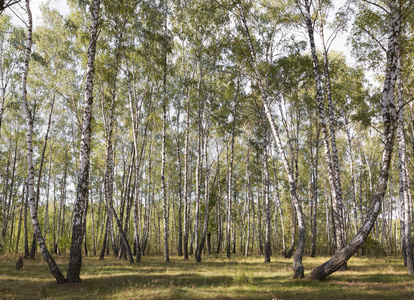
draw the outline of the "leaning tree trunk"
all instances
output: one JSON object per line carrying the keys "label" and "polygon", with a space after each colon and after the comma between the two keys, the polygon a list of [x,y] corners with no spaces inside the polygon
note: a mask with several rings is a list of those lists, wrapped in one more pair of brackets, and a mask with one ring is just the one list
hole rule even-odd
{"label": "leaning tree trunk", "polygon": [[253,61],[254,73],[260,92],[266,116],[270,125],[270,127],[278,149],[281,155],[285,170],[288,176],[288,180],[290,189],[290,197],[296,211],[298,222],[298,242],[294,256],[293,263],[294,278],[304,278],[304,268],[302,262],[303,255],[305,247],[305,223],[302,211],[302,206],[297,195],[297,184],[295,178],[294,180],[293,172],[290,166],[284,149],[282,143],[277,125],[274,121],[269,107],[267,93],[264,86],[263,86],[261,73],[260,73],[256,59],[256,55],[250,35],[249,30],[243,8],[241,5],[239,9],[245,33],[250,51],[250,57]]}
{"label": "leaning tree trunk", "polygon": [[[339,177],[339,171],[335,139],[334,135],[335,133],[333,124],[330,124],[331,144],[334,154],[334,162],[332,158],[329,141],[329,135],[326,122],[326,118],[324,104],[324,99],[322,83],[319,66],[314,37],[314,25],[312,21],[310,9],[311,9],[311,4],[309,0],[305,0],[303,5],[305,10],[303,13],[305,20],[309,38],[312,56],[313,65],[317,96],[319,116],[323,141],[324,145],[328,177],[331,188],[331,192],[333,196],[333,213],[335,229],[336,243],[335,242],[337,252],[345,246],[345,237],[344,224],[342,212],[343,211],[342,196]],[[332,99],[330,91],[330,81],[327,82],[328,98],[330,97],[332,103]],[[329,80],[328,66],[326,66],[325,72],[325,76]],[[326,53],[324,53],[325,63],[326,65],[328,63]],[[331,121],[333,121],[333,116],[331,116]],[[342,268],[346,268],[345,264]]]}
{"label": "leaning tree trunk", "polygon": [[90,30],[90,39],[87,57],[87,71],[85,87],[84,112],[80,152],[79,170],[78,175],[76,197],[76,201],[74,207],[73,218],[72,237],[69,266],[67,276],[67,282],[80,282],[80,272],[82,264],[82,243],[83,239],[82,230],[82,216],[84,209],[84,205],[88,198],[89,180],[90,149],[92,116],[93,96],[93,82],[95,57],[98,34],[99,12],[101,0],[93,0],[91,9],[92,19]]}
{"label": "leaning tree trunk", "polygon": [[[335,204],[337,211],[335,216],[336,220],[335,219],[336,224],[340,226],[337,230],[337,235],[340,234],[341,245],[338,244],[338,250],[345,245],[346,239],[346,233],[344,217],[344,209],[341,184],[340,177],[338,156],[338,152],[336,143],[335,126],[335,116],[333,110],[333,106],[332,91],[330,77],[329,66],[328,51],[326,47],[325,42],[323,31],[323,22],[320,29],[323,48],[324,66],[325,85],[326,85],[328,105],[329,127],[332,152],[332,168],[333,174],[334,186],[336,193]],[[342,270],[346,270],[346,264],[342,266]]]}
{"label": "leaning tree trunk", "polygon": [[387,65],[381,103],[383,121],[384,125],[384,132],[385,144],[382,157],[379,177],[376,189],[374,193],[370,209],[361,227],[358,232],[354,237],[343,249],[339,251],[328,261],[312,270],[308,277],[312,279],[322,280],[334,272],[340,269],[342,265],[346,263],[364,242],[372,229],[379,213],[380,207],[386,191],[396,130],[397,116],[394,100],[395,96],[395,89],[397,77],[397,66],[399,46],[399,39],[401,23],[401,19],[396,4],[390,4],[391,13],[391,24],[388,38],[387,61]]}
{"label": "leaning tree trunk", "polygon": [[32,45],[32,32],[33,28],[32,21],[32,16],[30,8],[30,0],[26,0],[26,8],[28,16],[28,26],[26,50],[24,62],[24,69],[22,83],[22,105],[26,117],[27,127],[27,150],[28,172],[28,196],[30,205],[32,222],[36,238],[41,250],[42,255],[48,264],[51,272],[58,283],[63,283],[67,281],[61,272],[54,259],[48,250],[44,239],[42,235],[40,226],[37,214],[34,190],[34,176],[33,153],[33,144],[32,140],[33,134],[33,125],[32,112],[29,110],[27,102],[27,89],[26,89]]}
{"label": "leaning tree trunk", "polygon": [[[55,96],[54,96],[51,104],[48,121],[47,129],[45,135],[42,152],[41,153],[40,163],[37,181],[36,196],[36,209],[37,211],[39,205],[40,191],[40,187],[41,185],[43,168],[45,155],[47,145],[48,137],[51,125]],[[30,259],[34,259],[35,257],[36,247],[37,245],[35,236],[33,235],[32,247],[31,250],[30,255]],[[44,225],[45,226],[45,230],[46,228],[46,221]],[[45,231],[45,236],[46,234],[46,230]],[[13,168],[13,172],[14,174],[14,170]],[[13,187],[13,183],[11,186]]]}

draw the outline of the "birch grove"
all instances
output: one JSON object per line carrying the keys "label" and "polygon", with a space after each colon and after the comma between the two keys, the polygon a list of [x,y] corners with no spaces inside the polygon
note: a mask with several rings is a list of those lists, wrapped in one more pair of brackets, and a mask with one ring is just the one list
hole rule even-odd
{"label": "birch grove", "polygon": [[[76,283],[82,280],[82,257],[113,258],[140,269],[148,255],[162,256],[165,263],[191,260],[202,265],[208,255],[229,261],[240,256],[259,256],[263,262],[286,262],[292,265],[292,277],[320,280],[353,264],[352,256],[366,257],[392,255],[400,257],[409,274],[413,274],[412,228],[413,224],[412,183],[414,146],[413,65],[413,1],[349,1],[341,8],[336,2],[315,0],[239,1],[114,1],[98,0],[71,2],[70,15],[45,5],[39,18],[32,18],[30,0],[20,2],[6,1],[0,8],[0,225],[0,254],[17,253],[33,259],[41,253],[57,283]],[[307,257],[330,257],[325,263],[311,270],[302,260]],[[349,50],[345,55],[332,40],[348,38]],[[56,264],[55,257],[69,260],[66,278]],[[18,21],[12,21],[11,12],[22,15]]]}

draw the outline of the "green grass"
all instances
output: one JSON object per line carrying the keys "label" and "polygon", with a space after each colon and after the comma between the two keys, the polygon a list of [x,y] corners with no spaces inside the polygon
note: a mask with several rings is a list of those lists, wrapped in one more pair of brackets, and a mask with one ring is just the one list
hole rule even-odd
{"label": "green grass", "polygon": [[[272,257],[272,262],[264,264],[262,257],[250,257],[234,256],[230,261],[223,255],[202,256],[202,263],[196,263],[193,259],[184,262],[181,257],[173,256],[170,263],[164,263],[161,255],[144,256],[142,264],[133,264],[110,257],[103,260],[93,257],[84,257],[81,275],[82,283],[58,285],[50,273],[47,265],[39,255],[35,261],[25,260],[23,270],[14,270],[18,255],[2,255],[0,259],[0,299],[151,299],[353,299],[414,299],[414,276],[408,276],[400,258],[353,258],[348,262],[349,271],[335,273],[322,282],[292,279],[291,261],[280,257]],[[326,261],[327,257],[315,259],[311,258],[304,258],[305,274],[314,267]],[[65,275],[69,258],[64,256],[55,258]]]}

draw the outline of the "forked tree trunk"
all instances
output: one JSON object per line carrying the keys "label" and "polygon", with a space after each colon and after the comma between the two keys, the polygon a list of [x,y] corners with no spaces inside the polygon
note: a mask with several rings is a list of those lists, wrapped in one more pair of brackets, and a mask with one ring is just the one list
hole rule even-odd
{"label": "forked tree trunk", "polygon": [[373,196],[370,209],[361,227],[358,232],[354,237],[343,249],[339,251],[328,261],[312,270],[307,278],[313,279],[322,280],[334,272],[340,269],[342,265],[346,263],[364,242],[372,229],[376,220],[386,191],[389,174],[396,129],[397,115],[395,108],[395,89],[397,77],[397,67],[399,47],[399,39],[401,23],[401,17],[396,4],[390,2],[391,20],[390,29],[388,37],[387,65],[381,103],[381,111],[383,119],[385,144],[382,157],[379,177],[376,189]]}
{"label": "forked tree trunk", "polygon": [[[325,86],[326,86],[328,105],[328,116],[331,146],[332,150],[332,167],[335,192],[336,196],[334,200],[335,206],[337,211],[335,217],[335,221],[338,226],[339,224],[336,234],[341,236],[336,240],[341,240],[341,245],[338,244],[337,251],[345,245],[346,241],[346,235],[344,215],[343,213],[344,209],[341,184],[340,177],[339,167],[338,152],[336,144],[335,123],[335,117],[333,109],[333,104],[331,83],[330,78],[329,66],[328,51],[326,47],[323,28],[323,23],[322,23],[320,30],[323,48],[324,68]],[[346,270],[346,265],[343,265],[342,270]]]}
{"label": "forked tree trunk", "polygon": [[32,222],[36,238],[41,250],[42,255],[48,264],[51,272],[58,283],[63,283],[67,281],[61,272],[54,259],[48,250],[44,239],[42,235],[40,226],[37,215],[34,190],[34,176],[33,153],[33,144],[32,140],[33,132],[33,125],[32,112],[29,110],[27,102],[27,91],[26,87],[32,46],[32,32],[33,28],[32,21],[32,16],[30,8],[30,1],[26,0],[26,7],[28,18],[28,27],[26,49],[24,64],[24,68],[22,84],[22,104],[27,123],[27,149],[28,171],[28,196],[30,205]]}
{"label": "forked tree trunk", "polygon": [[[335,130],[333,125],[332,104],[329,104],[331,118],[329,123],[330,127],[331,144],[329,144],[329,135],[326,122],[326,118],[324,104],[323,84],[321,79],[319,66],[314,37],[314,24],[312,23],[311,10],[311,1],[307,0],[304,0],[304,4],[298,4],[302,12],[306,25],[310,42],[317,96],[319,119],[321,127],[322,137],[324,145],[325,155],[328,177],[333,197],[333,215],[335,228],[336,244],[335,242],[337,252],[345,246],[345,230],[344,230],[342,195],[339,176],[339,171],[337,154],[335,136]],[[324,52],[325,66],[325,75],[327,82],[328,99],[330,96],[330,102],[332,102],[332,98],[330,90],[329,72],[326,48]],[[346,264],[342,266],[346,270]],[[331,147],[332,145],[332,150],[333,154],[331,154]]]}
{"label": "forked tree trunk", "polygon": [[87,57],[87,71],[85,87],[84,112],[82,130],[79,168],[77,184],[76,199],[74,207],[72,233],[72,237],[69,266],[67,276],[67,282],[80,282],[80,272],[82,264],[82,253],[81,249],[83,237],[82,232],[82,216],[84,209],[84,205],[88,198],[89,182],[89,166],[91,131],[93,96],[93,82],[95,57],[98,32],[100,0],[93,0],[91,9],[92,17],[90,31],[90,39]]}

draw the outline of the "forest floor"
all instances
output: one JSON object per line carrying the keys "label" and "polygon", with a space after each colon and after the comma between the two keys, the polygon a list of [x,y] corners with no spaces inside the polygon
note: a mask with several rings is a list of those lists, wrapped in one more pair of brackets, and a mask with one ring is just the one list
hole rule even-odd
{"label": "forest floor", "polygon": [[[0,299],[271,299],[414,299],[414,276],[408,276],[400,258],[393,257],[375,258],[352,258],[348,263],[348,270],[344,272],[336,272],[322,282],[292,279],[292,260],[272,256],[272,262],[264,263],[263,258],[258,256],[247,257],[235,255],[229,261],[225,255],[217,255],[203,256],[200,263],[195,262],[192,256],[191,261],[183,261],[182,257],[172,256],[170,263],[164,263],[162,255],[147,255],[142,258],[142,264],[130,264],[126,261],[110,257],[100,260],[96,257],[84,257],[81,273],[82,283],[58,285],[50,273],[48,266],[38,254],[35,261],[24,260],[23,270],[14,269],[19,256],[10,254],[0,256]],[[312,258],[306,257],[303,262],[305,267],[305,275],[314,267],[326,261],[328,257]],[[66,276],[68,256],[56,256],[56,260],[62,271]]]}

